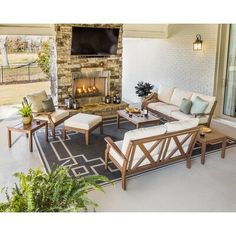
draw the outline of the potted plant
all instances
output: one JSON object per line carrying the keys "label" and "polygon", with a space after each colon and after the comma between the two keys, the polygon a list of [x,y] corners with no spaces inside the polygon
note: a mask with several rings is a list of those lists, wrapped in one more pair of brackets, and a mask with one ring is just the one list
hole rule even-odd
{"label": "potted plant", "polygon": [[0,202],[0,212],[71,212],[86,211],[89,209],[95,209],[98,205],[87,197],[89,191],[94,190],[98,190],[103,191],[103,188],[99,183],[110,181],[104,176],[91,176],[72,178],[69,176],[67,167],[60,167],[52,170],[49,174],[45,173],[38,169],[34,170],[30,169],[27,174],[21,173],[16,173],[15,175],[19,180],[19,184],[15,184],[15,187],[13,187],[10,196],[7,189],[5,192],[7,200],[6,202]]}
{"label": "potted plant", "polygon": [[31,123],[32,119],[32,111],[31,104],[27,104],[24,102],[22,102],[22,106],[19,111],[19,113],[22,117],[22,121],[24,125],[29,125]]}
{"label": "potted plant", "polygon": [[137,82],[139,83],[135,86],[136,93],[140,98],[141,96],[141,100],[143,100],[145,96],[147,96],[151,91],[154,87],[155,86],[147,82],[144,83],[142,80],[141,82]]}

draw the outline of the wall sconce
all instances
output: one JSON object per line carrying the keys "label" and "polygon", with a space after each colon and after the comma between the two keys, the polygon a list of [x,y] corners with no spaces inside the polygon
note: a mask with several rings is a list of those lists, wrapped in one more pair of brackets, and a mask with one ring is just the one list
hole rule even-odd
{"label": "wall sconce", "polygon": [[196,40],[193,44],[193,49],[194,51],[198,51],[202,50],[202,44],[201,35],[199,34],[196,35]]}

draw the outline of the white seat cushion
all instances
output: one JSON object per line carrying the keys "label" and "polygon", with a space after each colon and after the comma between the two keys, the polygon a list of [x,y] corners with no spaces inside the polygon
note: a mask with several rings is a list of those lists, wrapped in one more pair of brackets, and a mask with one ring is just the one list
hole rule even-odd
{"label": "white seat cushion", "polygon": [[[180,111],[173,111],[170,116],[180,121],[187,120],[191,118],[195,118],[195,116],[191,114],[186,114]],[[203,116],[198,117],[199,119],[199,124],[202,124],[207,123],[209,116],[205,115]]]}
{"label": "white seat cushion", "polygon": [[170,103],[170,100],[174,90],[174,87],[171,87],[165,86],[161,84],[160,84],[158,88],[158,98],[159,100],[164,102],[166,103]]}
{"label": "white seat cushion", "polygon": [[180,106],[182,102],[183,98],[190,99],[192,95],[192,92],[184,90],[178,89],[180,88],[175,88],[172,95],[170,100],[170,104],[180,107]]}
{"label": "white seat cushion", "polygon": [[[111,147],[109,153],[120,165],[121,166],[123,166],[123,160],[117,152]],[[120,150],[120,151],[122,150],[123,140],[119,141],[114,142]]]}
{"label": "white seat cushion", "polygon": [[194,101],[197,96],[206,101],[210,103],[209,104],[204,112],[205,113],[210,113],[211,110],[213,105],[216,100],[216,97],[212,96],[209,96],[198,93],[193,93],[191,97],[191,101]]}
{"label": "white seat cushion", "polygon": [[[65,110],[61,109],[56,109],[55,112],[52,113],[51,116],[53,122],[55,123],[63,119],[68,116],[69,116],[69,112]],[[39,115],[35,117],[36,119],[48,121],[50,124],[50,120],[49,120],[47,115]]]}
{"label": "white seat cushion", "polygon": [[191,114],[186,114],[178,110],[179,111],[175,111],[171,112],[171,117],[172,117],[180,121],[187,120],[191,118],[193,118],[195,117]]}
{"label": "white seat cushion", "polygon": [[81,129],[88,130],[92,128],[96,125],[102,121],[102,117],[101,116],[88,114],[83,113],[79,113],[71,117],[64,122],[64,125],[70,127]]}
{"label": "white seat cushion", "polygon": [[156,109],[155,110],[159,112],[168,116],[171,116],[171,113],[174,111],[178,111],[179,109],[179,107],[173,105],[169,105],[167,103],[166,105],[156,106]]}

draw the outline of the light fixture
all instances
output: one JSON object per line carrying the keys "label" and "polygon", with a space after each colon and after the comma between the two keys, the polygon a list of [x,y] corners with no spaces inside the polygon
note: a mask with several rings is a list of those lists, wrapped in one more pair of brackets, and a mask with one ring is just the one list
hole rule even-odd
{"label": "light fixture", "polygon": [[194,43],[193,44],[193,49],[194,51],[198,51],[202,50],[202,43],[201,36],[202,35],[198,34],[196,35],[196,39]]}

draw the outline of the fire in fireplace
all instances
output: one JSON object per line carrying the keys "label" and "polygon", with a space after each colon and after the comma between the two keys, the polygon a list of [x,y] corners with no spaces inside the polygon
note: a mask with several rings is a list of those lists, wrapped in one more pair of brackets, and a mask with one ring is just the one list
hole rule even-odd
{"label": "fire in fireplace", "polygon": [[88,73],[78,73],[74,74],[73,79],[73,97],[76,98],[80,98],[81,102],[81,98],[92,97],[100,97],[100,100],[108,94],[109,94],[110,86],[110,74],[111,73],[102,71],[94,72],[95,71]]}
{"label": "fire in fireplace", "polygon": [[86,87],[84,84],[82,87],[78,87],[76,90],[77,95],[78,97],[83,96],[95,96],[99,95],[98,89],[97,89],[95,85],[93,86]]}
{"label": "fire in fireplace", "polygon": [[77,98],[81,97],[100,96],[105,96],[106,84],[105,78],[82,78],[74,80],[74,96]]}

